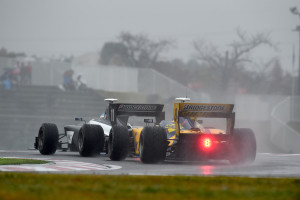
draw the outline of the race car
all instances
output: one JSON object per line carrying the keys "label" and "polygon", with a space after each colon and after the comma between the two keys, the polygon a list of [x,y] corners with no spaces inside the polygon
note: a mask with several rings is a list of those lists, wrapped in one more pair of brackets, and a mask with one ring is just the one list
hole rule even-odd
{"label": "race car", "polygon": [[[233,112],[234,104],[214,104],[192,103],[185,103],[191,99],[187,98],[177,98],[176,100],[180,102],[174,102],[173,115],[174,121],[160,125],[165,127],[168,137],[167,159],[168,157],[180,160],[227,160],[234,164],[241,163],[254,162],[256,155],[256,141],[255,136],[252,130],[247,128],[234,128],[235,118],[235,113]],[[224,130],[212,127],[205,127],[202,120],[212,118],[225,119],[226,128]]]}
{"label": "race car", "polygon": [[[134,155],[138,147],[139,139],[135,134],[136,130],[143,129],[143,126],[135,127],[131,126],[128,122],[129,117],[133,116],[142,117],[146,117],[143,123],[146,123],[145,132],[162,135],[162,136],[166,135],[164,129],[157,125],[166,117],[163,111],[164,104],[134,104],[114,103],[118,99],[106,99],[109,103],[104,115],[100,118],[87,121],[81,118],[75,118],[76,121],[80,121],[80,123],[76,125],[68,125],[64,127],[64,133],[59,134],[57,126],[51,123],[43,123],[39,130],[38,135],[35,139],[34,147],[39,150],[41,154],[46,155],[54,154],[57,149],[76,151],[79,151],[81,156],[94,156],[103,153],[107,154],[111,160],[122,160],[126,158],[128,154]],[[148,124],[154,124],[157,126],[148,126]],[[163,139],[166,144],[166,138],[163,138]]]}
{"label": "race car", "polygon": [[[79,151],[81,156],[93,156],[98,154],[102,151],[106,151],[107,147],[104,146],[107,139],[111,130],[110,122],[107,118],[105,114],[107,110],[100,117],[96,119],[92,119],[87,122],[82,118],[80,117],[75,118],[75,121],[79,121],[79,123],[75,125],[68,125],[64,126],[64,133],[59,133],[58,129],[56,124],[50,123],[43,123],[39,129],[38,135],[35,139],[34,147],[39,150],[41,154],[46,155],[50,155],[55,153],[58,148],[64,151],[70,150],[71,151]],[[104,100],[110,103],[118,100],[116,99],[106,99]],[[130,130],[130,125],[128,127]]]}
{"label": "race car", "polygon": [[[61,147],[63,143],[57,141],[64,137],[68,137],[68,149],[78,149],[81,156],[90,156],[97,155],[101,152],[106,153],[111,160],[123,160],[129,155],[138,156],[143,163],[155,163],[163,161],[166,159],[187,160],[209,160],[213,159],[228,160],[232,163],[242,163],[254,161],[256,154],[256,142],[254,134],[251,129],[234,129],[235,115],[233,111],[234,104],[211,104],[185,103],[189,98],[177,98],[174,104],[173,117],[173,121],[165,121],[165,113],[163,110],[164,105],[160,104],[126,104],[114,103],[115,100],[108,100],[109,104],[103,119],[93,120],[86,122],[79,118],[82,123],[78,125],[66,126],[65,133],[58,137],[57,127],[52,124],[43,124],[36,139],[35,147],[43,154],[53,154],[56,150],[57,146]],[[202,123],[204,118],[226,118],[226,126],[225,130],[211,127],[205,127]],[[145,125],[141,126],[131,125],[128,122],[132,116],[143,117]]]}

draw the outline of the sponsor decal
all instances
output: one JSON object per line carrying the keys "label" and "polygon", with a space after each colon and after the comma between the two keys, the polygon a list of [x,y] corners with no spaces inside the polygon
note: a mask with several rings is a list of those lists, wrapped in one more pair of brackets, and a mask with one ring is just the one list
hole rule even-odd
{"label": "sponsor decal", "polygon": [[200,116],[204,117],[207,115],[200,114],[197,112],[190,112],[184,111],[186,112],[181,112],[180,116],[185,117],[196,117]]}
{"label": "sponsor decal", "polygon": [[[180,117],[204,117],[202,118],[210,117],[215,118],[213,117],[218,117],[218,116],[220,117],[219,113],[222,113],[220,112],[208,112],[192,111],[184,111],[180,112]],[[225,115],[221,115],[222,117],[220,118],[227,118],[226,115],[226,114]]]}
{"label": "sponsor decal", "polygon": [[154,111],[158,108],[157,107],[156,105],[130,105],[120,104],[118,110],[121,111]]}
{"label": "sponsor decal", "polygon": [[185,106],[184,104],[183,110],[190,110],[205,111],[211,111],[209,112],[218,111],[224,111],[226,110],[226,106],[224,105],[190,105],[186,104]]}

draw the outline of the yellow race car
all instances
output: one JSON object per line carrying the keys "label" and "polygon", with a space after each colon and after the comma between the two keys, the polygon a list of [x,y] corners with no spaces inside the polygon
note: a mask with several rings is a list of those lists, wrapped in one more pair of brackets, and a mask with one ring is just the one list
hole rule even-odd
{"label": "yellow race car", "polygon": [[[167,134],[169,134],[168,141],[169,146],[167,149],[167,157],[174,158],[178,160],[227,160],[233,163],[239,163],[254,162],[256,155],[256,141],[254,133],[251,129],[244,128],[234,129],[235,117],[235,113],[233,112],[234,104],[214,104],[192,103],[185,103],[190,100],[187,98],[177,98],[176,100],[180,102],[174,102],[173,115],[174,122],[168,124],[162,125],[166,130]],[[225,121],[225,125],[224,129],[215,128],[210,126],[208,128],[204,125],[203,121],[209,119],[218,120],[222,119]]]}

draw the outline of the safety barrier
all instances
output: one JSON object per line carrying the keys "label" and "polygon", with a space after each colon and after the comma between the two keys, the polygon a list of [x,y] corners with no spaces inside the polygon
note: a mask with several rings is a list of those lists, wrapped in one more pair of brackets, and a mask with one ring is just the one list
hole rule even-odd
{"label": "safety barrier", "polygon": [[283,150],[288,153],[300,153],[300,133],[288,126],[288,122],[293,121],[300,121],[299,114],[299,106],[300,98],[298,97],[288,97],[282,101],[272,110],[271,117],[271,129],[270,140],[276,145]]}

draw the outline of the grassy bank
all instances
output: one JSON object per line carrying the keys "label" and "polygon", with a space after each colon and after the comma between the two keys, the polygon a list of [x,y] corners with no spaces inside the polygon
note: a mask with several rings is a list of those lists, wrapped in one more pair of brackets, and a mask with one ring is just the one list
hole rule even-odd
{"label": "grassy bank", "polygon": [[79,199],[128,199],[132,200],[139,199],[147,200],[170,199],[228,199],[300,199],[300,179],[278,178],[250,178],[228,177],[201,177],[179,176],[123,176],[79,175],[64,175],[42,174],[16,173],[0,173],[0,195],[1,199],[26,199],[30,200],[39,199],[70,199],[74,200]]}
{"label": "grassy bank", "polygon": [[31,159],[27,159],[11,158],[0,158],[0,165],[13,165],[30,164],[44,164],[49,163],[49,161],[37,160]]}

